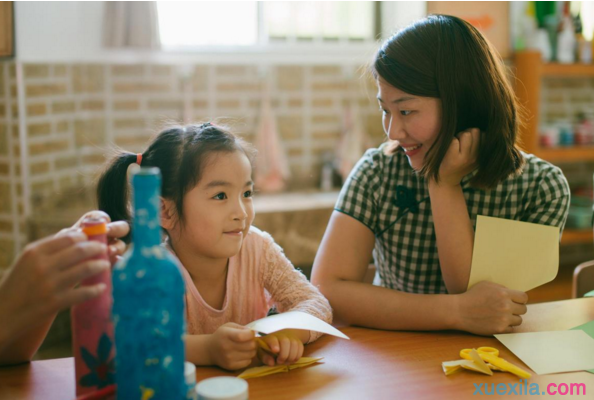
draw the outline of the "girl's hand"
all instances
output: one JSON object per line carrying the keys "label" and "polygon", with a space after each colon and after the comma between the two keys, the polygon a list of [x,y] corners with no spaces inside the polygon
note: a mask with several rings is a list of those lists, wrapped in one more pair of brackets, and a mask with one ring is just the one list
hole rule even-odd
{"label": "girl's hand", "polygon": [[513,326],[519,326],[522,322],[521,316],[527,312],[526,304],[528,300],[527,294],[520,291],[508,289],[501,285],[486,281],[482,281],[473,286],[470,290],[460,295],[456,295],[456,328],[476,334],[488,336],[494,334],[513,332]]}
{"label": "girl's hand", "polygon": [[300,337],[296,332],[287,329],[272,333],[261,338],[276,356],[275,357],[261,349],[258,349],[258,357],[263,364],[270,366],[282,364],[290,365],[296,362],[302,357],[304,350],[304,346]]}
{"label": "girl's hand", "polygon": [[76,230],[57,236],[45,238],[27,245],[15,263],[0,280],[0,326],[8,327],[16,332],[25,332],[45,321],[59,311],[97,296],[105,290],[105,284],[75,287],[79,282],[111,267],[106,260],[89,260],[107,249],[104,244],[88,241],[86,235]]}
{"label": "girl's hand", "polygon": [[255,335],[253,331],[241,325],[233,323],[226,323],[218,328],[210,337],[210,342],[207,347],[210,359],[212,363],[222,368],[229,370],[237,370],[249,366],[256,355],[256,344],[254,339]]}
{"label": "girl's hand", "polygon": [[475,168],[478,155],[478,150],[480,139],[480,132],[478,128],[473,128],[460,133],[453,139],[445,156],[440,166],[439,176],[440,180],[439,185],[445,185],[454,186],[459,185],[463,177],[469,173]]}
{"label": "girl's hand", "polygon": [[112,266],[126,250],[126,246],[124,242],[119,239],[127,235],[130,231],[130,227],[126,221],[120,221],[112,222],[108,214],[102,211],[95,210],[86,213],[70,228],[62,229],[56,236],[66,235],[70,232],[80,230],[82,222],[85,218],[91,218],[102,219],[107,222],[108,249],[108,253]]}

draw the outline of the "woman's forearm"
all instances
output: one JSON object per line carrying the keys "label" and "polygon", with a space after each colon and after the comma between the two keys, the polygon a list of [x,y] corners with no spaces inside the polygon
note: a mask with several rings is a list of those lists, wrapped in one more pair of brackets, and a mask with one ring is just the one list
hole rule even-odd
{"label": "woman's forearm", "polygon": [[438,185],[432,182],[429,186],[429,190],[440,265],[443,278],[449,293],[462,293],[466,291],[470,275],[474,237],[474,231],[462,189],[460,185]]}
{"label": "woman's forearm", "polygon": [[337,280],[320,285],[320,289],[329,300],[333,307],[335,319],[349,324],[372,328],[390,330],[432,330],[457,329],[457,322],[455,314],[455,296],[445,295],[411,294],[359,282],[342,280]]}
{"label": "woman's forearm", "polygon": [[3,334],[0,334],[0,366],[16,364],[27,362],[31,360],[41,345],[47,334],[55,318],[55,314],[40,323],[20,329],[13,329],[11,334],[10,327],[10,322],[3,327],[2,330],[6,329]]}
{"label": "woman's forearm", "polygon": [[185,339],[186,349],[186,360],[196,365],[213,365],[214,363],[210,356],[209,349],[209,342],[212,335],[204,334],[200,335],[186,335]]}

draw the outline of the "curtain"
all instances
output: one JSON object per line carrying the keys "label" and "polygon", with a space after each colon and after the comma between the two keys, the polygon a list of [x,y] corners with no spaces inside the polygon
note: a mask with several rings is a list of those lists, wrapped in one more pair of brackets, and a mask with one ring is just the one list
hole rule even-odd
{"label": "curtain", "polygon": [[156,2],[146,1],[114,1],[112,2],[105,2],[104,27],[104,46],[109,47],[124,48],[128,47],[141,48],[160,48],[159,32],[157,10],[157,6]]}

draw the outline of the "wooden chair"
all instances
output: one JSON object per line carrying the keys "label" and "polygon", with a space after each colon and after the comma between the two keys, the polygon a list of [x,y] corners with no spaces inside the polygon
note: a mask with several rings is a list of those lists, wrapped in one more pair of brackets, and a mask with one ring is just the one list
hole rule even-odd
{"label": "wooden chair", "polygon": [[583,297],[587,292],[594,290],[594,259],[580,264],[575,268],[573,278],[572,297],[575,298]]}

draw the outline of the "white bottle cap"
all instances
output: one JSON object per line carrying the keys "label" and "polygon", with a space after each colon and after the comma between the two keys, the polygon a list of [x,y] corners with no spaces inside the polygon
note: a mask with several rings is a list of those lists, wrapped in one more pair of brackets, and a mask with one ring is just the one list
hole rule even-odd
{"label": "white bottle cap", "polygon": [[198,400],[248,400],[248,385],[246,381],[240,378],[232,377],[216,377],[203,380],[196,387],[196,391],[198,395]]}
{"label": "white bottle cap", "polygon": [[184,363],[184,371],[185,381],[187,385],[195,385],[196,383],[196,368],[194,364],[190,362],[186,361]]}

